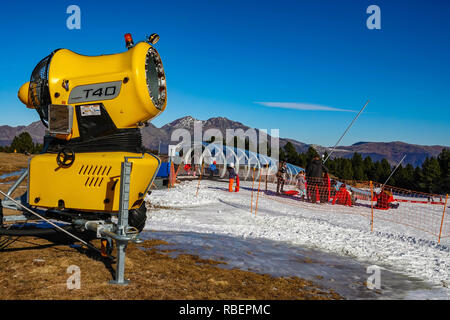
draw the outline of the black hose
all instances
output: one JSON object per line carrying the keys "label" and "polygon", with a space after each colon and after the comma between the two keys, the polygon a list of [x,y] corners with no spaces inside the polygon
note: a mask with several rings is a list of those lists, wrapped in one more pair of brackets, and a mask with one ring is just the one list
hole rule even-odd
{"label": "black hose", "polygon": [[[1,228],[0,229],[0,236],[45,236],[54,235],[60,232],[60,231],[54,228],[50,228],[42,229],[38,228],[30,229],[8,229],[3,227]],[[68,230],[72,229],[72,226],[68,225],[70,226],[63,226],[62,228],[66,230]]]}

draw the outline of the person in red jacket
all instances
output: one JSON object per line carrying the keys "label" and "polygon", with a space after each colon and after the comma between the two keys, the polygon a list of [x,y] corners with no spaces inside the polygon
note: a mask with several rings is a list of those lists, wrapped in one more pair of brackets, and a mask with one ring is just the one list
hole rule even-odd
{"label": "person in red jacket", "polygon": [[191,170],[192,168],[190,164],[186,164],[184,167],[184,169],[189,176],[191,174]]}
{"label": "person in red jacket", "polygon": [[376,201],[377,201],[375,208],[378,209],[387,210],[391,208],[396,209],[397,209],[399,205],[400,204],[396,203],[397,204],[391,203],[395,201],[393,197],[393,193],[383,188],[379,194],[378,193],[374,199]]}
{"label": "person in red jacket", "polygon": [[333,199],[332,205],[333,204],[334,205],[337,201],[337,204],[343,205],[352,206],[352,203],[351,196],[348,190],[346,189],[346,185],[344,184],[342,184],[339,190],[340,191],[337,191]]}

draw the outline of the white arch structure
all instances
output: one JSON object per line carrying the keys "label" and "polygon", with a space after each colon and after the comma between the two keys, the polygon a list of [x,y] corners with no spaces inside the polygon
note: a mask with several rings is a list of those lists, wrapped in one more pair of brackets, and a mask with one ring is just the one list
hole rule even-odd
{"label": "white arch structure", "polygon": [[[177,154],[172,160],[173,160],[175,164],[187,163],[191,163],[192,152],[197,148],[201,148],[202,151],[198,163],[204,163],[207,165],[211,165],[214,160],[218,164],[223,166],[219,174],[223,178],[226,173],[227,164],[234,163],[236,170],[239,171],[244,167],[244,179],[248,179],[251,174],[252,169],[255,168],[256,175],[254,178],[259,180],[259,176],[262,172],[261,168],[263,168],[268,164],[268,171],[263,174],[269,175],[267,176],[275,175],[278,170],[279,160],[251,151],[219,144],[211,143],[180,143],[175,147]],[[305,170],[302,168],[288,163],[287,167],[288,183],[291,183],[295,176],[300,172]],[[179,155],[180,150],[187,150],[185,154],[181,157]]]}

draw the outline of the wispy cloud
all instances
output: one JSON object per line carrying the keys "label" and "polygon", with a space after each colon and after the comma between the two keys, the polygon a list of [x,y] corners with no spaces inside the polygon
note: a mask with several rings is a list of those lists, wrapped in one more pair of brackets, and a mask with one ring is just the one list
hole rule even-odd
{"label": "wispy cloud", "polygon": [[356,112],[353,110],[343,109],[325,106],[314,104],[303,103],[291,102],[253,102],[267,107],[279,108],[290,109],[300,110],[317,111],[325,111],[346,112]]}

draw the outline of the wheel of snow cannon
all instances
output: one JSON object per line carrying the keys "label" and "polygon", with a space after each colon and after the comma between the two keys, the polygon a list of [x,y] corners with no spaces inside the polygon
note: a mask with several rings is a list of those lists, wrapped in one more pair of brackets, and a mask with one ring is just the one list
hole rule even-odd
{"label": "wheel of snow cannon", "polygon": [[137,209],[133,209],[129,211],[128,216],[128,223],[130,226],[136,228],[141,233],[144,228],[146,223],[147,215],[147,209],[145,205],[145,201],[144,203],[142,203],[141,207]]}

